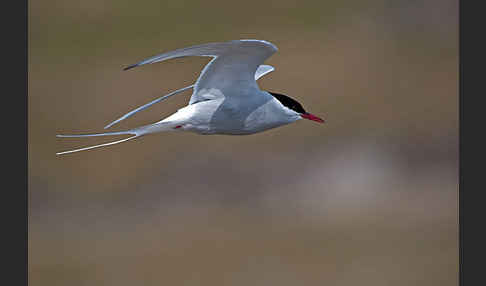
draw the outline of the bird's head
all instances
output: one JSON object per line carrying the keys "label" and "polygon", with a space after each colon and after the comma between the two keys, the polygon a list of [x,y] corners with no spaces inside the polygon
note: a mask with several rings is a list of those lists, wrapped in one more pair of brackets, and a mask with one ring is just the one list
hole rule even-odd
{"label": "bird's head", "polygon": [[322,123],[326,122],[324,120],[310,113],[306,112],[302,105],[300,103],[293,99],[285,95],[271,92],[269,92],[272,96],[278,100],[282,105],[291,110],[294,112],[298,113],[301,118],[303,118],[321,123]]}

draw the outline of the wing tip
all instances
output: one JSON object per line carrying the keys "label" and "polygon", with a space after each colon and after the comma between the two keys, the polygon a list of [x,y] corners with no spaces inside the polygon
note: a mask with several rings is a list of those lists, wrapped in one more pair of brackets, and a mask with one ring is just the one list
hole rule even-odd
{"label": "wing tip", "polygon": [[104,127],[104,129],[108,129],[119,122],[120,121],[122,120],[118,119],[116,120],[111,122]]}
{"label": "wing tip", "polygon": [[133,68],[139,66],[138,62],[137,64],[135,64],[128,66],[124,68],[123,67],[123,71],[125,71]]}

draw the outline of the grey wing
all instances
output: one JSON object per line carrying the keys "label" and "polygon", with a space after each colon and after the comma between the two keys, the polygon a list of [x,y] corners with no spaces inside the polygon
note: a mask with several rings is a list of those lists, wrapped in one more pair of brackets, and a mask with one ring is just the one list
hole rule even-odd
{"label": "grey wing", "polygon": [[217,97],[221,97],[240,96],[246,94],[257,94],[251,91],[259,89],[254,77],[258,68],[263,62],[277,51],[276,46],[266,41],[258,40],[239,40],[229,42],[230,46],[225,52],[215,57],[206,65],[197,81],[192,95],[189,104]]}
{"label": "grey wing", "polygon": [[128,67],[125,70],[141,65],[155,63],[174,58],[190,56],[208,56],[213,58],[205,67],[196,82],[190,104],[203,100],[223,96],[229,96],[240,93],[232,91],[258,89],[258,87],[254,77],[258,68],[263,62],[277,51],[277,47],[269,42],[261,40],[236,40],[232,41],[219,43],[211,43],[184,48],[155,56]]}

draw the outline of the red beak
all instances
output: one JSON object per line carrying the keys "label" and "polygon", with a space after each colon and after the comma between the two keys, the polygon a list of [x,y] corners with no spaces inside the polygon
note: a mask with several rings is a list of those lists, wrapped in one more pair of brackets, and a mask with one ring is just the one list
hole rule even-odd
{"label": "red beak", "polygon": [[321,123],[322,123],[326,122],[322,119],[312,114],[308,113],[302,113],[304,114],[300,114],[302,118],[303,118],[314,121]]}

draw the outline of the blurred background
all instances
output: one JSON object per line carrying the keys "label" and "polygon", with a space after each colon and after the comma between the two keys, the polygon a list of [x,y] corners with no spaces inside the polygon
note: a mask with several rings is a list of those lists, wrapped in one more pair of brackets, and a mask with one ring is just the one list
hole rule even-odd
{"label": "blurred background", "polygon": [[[339,285],[458,285],[458,4],[456,0],[397,1],[308,1],[298,0],[260,1],[207,1],[47,0],[29,2],[29,283],[33,285]],[[209,59],[195,57],[172,60],[124,72],[121,68],[153,55],[194,44],[249,38],[268,40],[280,48],[266,63],[277,69],[259,81],[261,89],[287,94],[301,102],[307,110],[326,119],[325,125],[302,120],[290,125],[249,136],[204,136],[187,133],[160,133],[110,147],[56,157],[56,152],[123,138],[107,137],[75,139],[54,137],[59,133],[103,131],[103,126],[136,107],[176,89],[192,84]],[[120,130],[158,121],[187,104],[190,91],[158,104],[114,127]]]}

